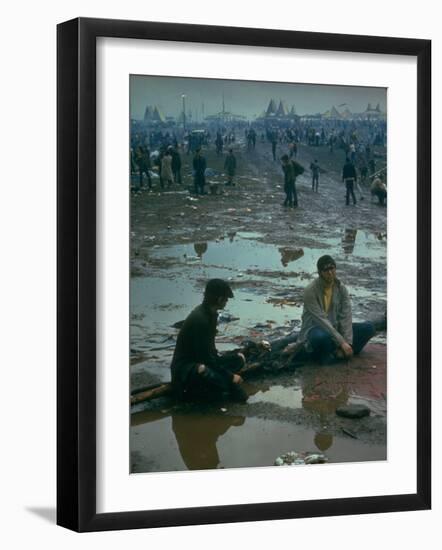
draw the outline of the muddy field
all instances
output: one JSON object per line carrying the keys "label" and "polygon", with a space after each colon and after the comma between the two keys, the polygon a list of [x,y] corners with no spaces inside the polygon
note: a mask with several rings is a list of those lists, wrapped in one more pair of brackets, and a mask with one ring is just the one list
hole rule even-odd
{"label": "muddy field", "polygon": [[[131,195],[131,389],[170,380],[169,368],[177,333],[173,325],[184,318],[200,302],[205,283],[209,278],[220,277],[229,281],[236,295],[220,316],[217,346],[220,351],[238,347],[246,339],[269,339],[286,334],[300,326],[302,289],[315,277],[315,263],[320,254],[330,253],[336,259],[339,276],[347,286],[352,298],[354,321],[379,317],[386,309],[386,265],[387,243],[386,209],[372,202],[368,188],[363,188],[364,198],[354,206],[345,206],[345,189],[340,177],[345,154],[340,149],[331,154],[326,147],[299,146],[298,161],[307,169],[297,180],[299,209],[283,208],[283,178],[279,162],[273,162],[269,143],[258,143],[255,150],[249,152],[241,141],[233,145],[238,164],[236,187],[224,187],[223,159],[210,149],[203,151],[212,172],[206,187],[217,185],[222,194],[192,195],[191,156],[182,155],[184,182],[160,192],[159,179],[153,179],[153,191],[144,190]],[[330,462],[386,459],[386,334],[374,338],[360,356],[349,363],[323,367],[307,365],[289,373],[269,374],[249,380],[244,386],[250,397],[246,404],[218,403],[211,406],[179,405],[165,398],[132,407],[131,462],[133,472],[272,465],[276,457],[288,451],[322,451]],[[359,420],[338,417],[334,411],[341,404],[366,404],[371,410],[370,416]],[[310,163],[317,158],[322,169],[318,194],[311,190]],[[385,162],[385,150],[378,148],[376,152],[378,168]],[[277,152],[278,157],[287,151],[284,144]]]}

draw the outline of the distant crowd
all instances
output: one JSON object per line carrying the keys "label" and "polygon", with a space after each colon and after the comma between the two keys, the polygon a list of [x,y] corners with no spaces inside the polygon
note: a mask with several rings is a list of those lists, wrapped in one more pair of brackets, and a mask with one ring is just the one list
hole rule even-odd
{"label": "distant crowd", "polygon": [[[385,167],[378,170],[374,153],[375,147],[386,145],[386,128],[385,121],[322,121],[318,127],[307,121],[288,127],[250,125],[243,127],[230,126],[213,129],[204,128],[170,131],[157,129],[149,132],[145,129],[132,132],[131,139],[130,159],[133,191],[138,191],[146,185],[150,191],[153,187],[152,178],[158,178],[160,189],[170,188],[174,184],[181,185],[183,181],[182,170],[182,155],[192,155],[193,193],[206,194],[207,161],[202,151],[211,149],[224,158],[225,185],[234,186],[237,169],[237,161],[234,151],[235,143],[240,140],[246,144],[246,150],[253,153],[258,143],[269,144],[273,162],[280,161],[284,180],[285,199],[283,206],[297,208],[296,178],[306,170],[297,160],[300,144],[312,147],[327,147],[330,154],[338,150],[343,151],[346,159],[342,169],[342,180],[345,184],[347,205],[357,203],[355,191],[359,192],[359,200],[365,200],[361,185],[369,183],[372,196],[377,197],[379,205],[385,205],[387,196]],[[320,176],[325,171],[315,159],[309,166],[312,179],[312,191],[319,193]],[[277,151],[282,149],[288,151],[278,159]]]}

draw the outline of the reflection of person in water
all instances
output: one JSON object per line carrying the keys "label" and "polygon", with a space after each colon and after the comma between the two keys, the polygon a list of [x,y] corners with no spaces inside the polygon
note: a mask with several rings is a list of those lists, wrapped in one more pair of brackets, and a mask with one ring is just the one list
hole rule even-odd
{"label": "reflection of person in water", "polygon": [[172,426],[182,459],[189,470],[216,469],[220,462],[217,446],[217,442],[219,437],[227,432],[230,427],[235,426],[240,426],[244,424],[245,418],[241,416],[218,416],[212,415],[208,416],[202,415],[198,416],[181,414],[172,414]]}
{"label": "reflection of person in water", "polygon": [[208,247],[207,242],[196,242],[198,243],[194,243],[194,248],[195,252],[199,258],[202,258],[203,254],[207,251]]}
{"label": "reflection of person in water", "polygon": [[343,235],[342,243],[342,247],[345,254],[352,254],[354,251],[355,242],[357,234],[357,229],[345,228],[344,237]]}
{"label": "reflection of person in water", "polygon": [[314,438],[314,442],[316,446],[319,450],[323,452],[327,450],[332,446],[333,442],[333,436],[332,434],[325,431],[321,431],[317,433],[316,433]]}

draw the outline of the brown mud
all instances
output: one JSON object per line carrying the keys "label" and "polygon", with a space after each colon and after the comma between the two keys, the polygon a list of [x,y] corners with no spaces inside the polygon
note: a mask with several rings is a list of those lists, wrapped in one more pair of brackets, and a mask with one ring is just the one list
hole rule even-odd
{"label": "brown mud", "polygon": [[[354,321],[378,318],[386,308],[386,210],[371,201],[368,187],[363,187],[364,199],[355,206],[346,206],[341,174],[345,154],[339,150],[331,154],[326,147],[299,146],[298,160],[307,170],[297,180],[299,209],[283,208],[283,181],[279,162],[272,161],[270,144],[257,143],[256,151],[247,151],[241,140],[233,146],[239,164],[235,187],[225,187],[221,158],[212,150],[204,151],[208,166],[221,174],[207,178],[208,183],[218,183],[224,192],[220,195],[192,196],[191,156],[182,155],[184,182],[161,192],[156,178],[153,192],[143,191],[133,194],[131,202],[131,389],[170,380],[169,366],[178,330],[172,326],[184,318],[200,301],[205,282],[211,277],[222,277],[230,282],[236,296],[220,316],[217,346],[220,351],[236,348],[245,340],[283,336],[300,326],[303,288],[315,277],[316,259],[326,252],[334,256],[338,265],[338,276],[345,282],[352,299]],[[292,372],[270,373],[244,383],[250,397],[246,404],[183,405],[166,398],[132,407],[131,462],[133,472],[272,465],[276,457],[287,451],[320,451],[326,454],[330,462],[386,459],[386,334],[376,337],[352,362],[323,367],[306,365]],[[335,410],[340,405],[363,403],[371,409],[371,416],[358,420],[337,417]],[[324,171],[320,176],[319,193],[312,193],[309,165],[316,157]],[[282,145],[277,156],[287,152]],[[386,153],[378,148],[378,159]]]}

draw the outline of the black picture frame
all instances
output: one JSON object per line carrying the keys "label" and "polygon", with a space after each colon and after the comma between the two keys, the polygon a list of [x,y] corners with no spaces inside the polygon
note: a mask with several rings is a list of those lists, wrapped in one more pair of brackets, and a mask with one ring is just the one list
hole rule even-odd
{"label": "black picture frame", "polygon": [[[334,34],[148,22],[79,18],[57,25],[57,57],[57,141],[58,218],[57,309],[58,330],[57,343],[57,524],[78,532],[251,521],[430,509],[431,503],[431,284],[431,40]],[[96,41],[98,37],[141,39],[237,45],[414,56],[417,60],[417,211],[417,454],[417,493],[354,498],[249,504],[109,513],[96,513],[96,292],[96,151]]]}

